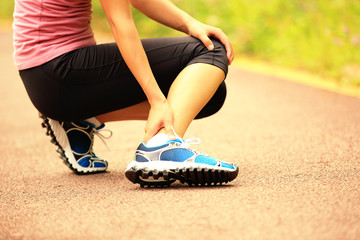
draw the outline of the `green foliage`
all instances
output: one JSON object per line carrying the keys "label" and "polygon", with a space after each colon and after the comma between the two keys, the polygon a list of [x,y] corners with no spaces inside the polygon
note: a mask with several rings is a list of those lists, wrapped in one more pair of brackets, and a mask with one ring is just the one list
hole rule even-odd
{"label": "green foliage", "polygon": [[[214,26],[221,27],[230,38],[237,54],[267,61],[285,66],[307,70],[323,76],[337,79],[339,83],[347,83],[360,85],[360,0],[244,0],[172,0],[175,4],[199,20]],[[133,15],[141,36],[147,37],[179,36],[181,34],[158,24],[134,10]],[[98,0],[93,0],[93,7],[94,14],[93,19],[94,27],[99,30],[109,31],[109,27]],[[0,17],[11,18],[13,0],[0,0]]]}
{"label": "green foliage", "polygon": [[12,18],[13,11],[14,7],[14,0],[1,0],[0,3],[0,19],[7,19]]}
{"label": "green foliage", "polygon": [[[175,4],[199,20],[214,26],[221,27],[230,38],[237,54],[267,61],[284,66],[306,70],[323,76],[337,79],[340,84],[345,83],[360,85],[360,2],[356,0],[256,0],[174,0]],[[133,11],[135,21],[142,37],[178,36],[179,34],[148,19],[137,11]]]}

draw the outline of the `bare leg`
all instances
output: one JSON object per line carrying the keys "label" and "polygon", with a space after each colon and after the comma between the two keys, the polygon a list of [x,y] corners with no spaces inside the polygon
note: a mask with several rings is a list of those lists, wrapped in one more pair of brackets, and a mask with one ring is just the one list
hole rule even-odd
{"label": "bare leg", "polygon": [[[174,112],[174,128],[177,134],[181,137],[183,137],[191,122],[211,98],[225,77],[224,71],[215,66],[201,63],[195,63],[197,64],[192,64],[183,69],[173,83],[168,94],[168,100]],[[97,119],[101,122],[128,120],[146,120],[148,115],[147,116],[150,107],[147,101],[139,104],[123,109],[97,116]],[[163,128],[160,132],[164,131]]]}
{"label": "bare leg", "polygon": [[146,101],[141,103],[140,103],[133,106],[118,110],[100,115],[96,117],[101,123],[109,122],[114,121],[135,120],[147,120],[149,109],[150,111],[150,106],[148,102]]}
{"label": "bare leg", "polygon": [[224,71],[215,66],[201,63],[197,63],[188,66],[180,73],[172,85],[168,95],[168,100],[174,112],[174,128],[177,134],[181,137],[183,137],[191,122],[211,98],[214,94],[225,77]]}

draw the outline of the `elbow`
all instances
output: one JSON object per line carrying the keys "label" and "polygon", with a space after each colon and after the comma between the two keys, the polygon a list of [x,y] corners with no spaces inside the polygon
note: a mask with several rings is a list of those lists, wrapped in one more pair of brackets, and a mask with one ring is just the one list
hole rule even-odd
{"label": "elbow", "polygon": [[123,29],[127,29],[129,25],[133,24],[133,20],[131,15],[129,16],[125,16],[121,17],[118,15],[114,16],[107,16],[107,19],[110,26],[113,32],[115,31],[119,31]]}

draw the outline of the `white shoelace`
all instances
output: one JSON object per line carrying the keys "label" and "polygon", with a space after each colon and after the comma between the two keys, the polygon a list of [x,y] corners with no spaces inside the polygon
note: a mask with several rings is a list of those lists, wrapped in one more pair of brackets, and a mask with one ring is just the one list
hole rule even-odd
{"label": "white shoelace", "polygon": [[192,145],[197,145],[201,143],[201,140],[200,139],[195,137],[191,137],[185,140],[177,136],[180,141],[182,142],[181,145],[183,147],[189,148],[191,144]]}
{"label": "white shoelace", "polygon": [[[112,136],[113,132],[111,130],[107,129],[96,129],[95,127],[94,133],[93,131],[94,135],[95,135],[101,140],[109,152],[110,150],[110,149],[107,144],[105,140],[110,139]],[[110,135],[106,136],[100,132],[108,132],[109,134]]]}
{"label": "white shoelace", "polygon": [[173,129],[174,134],[178,140],[179,139],[181,142],[180,147],[183,147],[188,149],[198,154],[198,155],[202,155],[209,156],[208,154],[195,150],[190,147],[190,145],[197,145],[201,143],[201,139],[200,138],[192,137],[188,138],[185,140],[180,137],[176,134],[175,130]]}
{"label": "white shoelace", "polygon": [[[56,139],[61,146],[65,146],[66,144],[66,140],[67,136],[60,123],[57,121],[50,119],[50,123],[56,137]],[[107,129],[98,129],[94,128],[94,135],[95,135],[102,141],[106,148],[110,151],[110,150],[105,140],[111,138],[113,133],[112,132],[111,130]],[[107,136],[106,136],[100,132],[106,132],[111,133]]]}

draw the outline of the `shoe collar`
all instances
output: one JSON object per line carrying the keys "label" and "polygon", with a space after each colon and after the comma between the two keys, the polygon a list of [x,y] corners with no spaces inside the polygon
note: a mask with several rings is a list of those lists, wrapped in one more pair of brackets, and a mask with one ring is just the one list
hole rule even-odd
{"label": "shoe collar", "polygon": [[100,129],[104,128],[105,124],[102,124],[94,117],[90,118],[89,118],[82,121],[84,123],[87,125],[92,127],[96,129],[96,130],[100,130]]}

